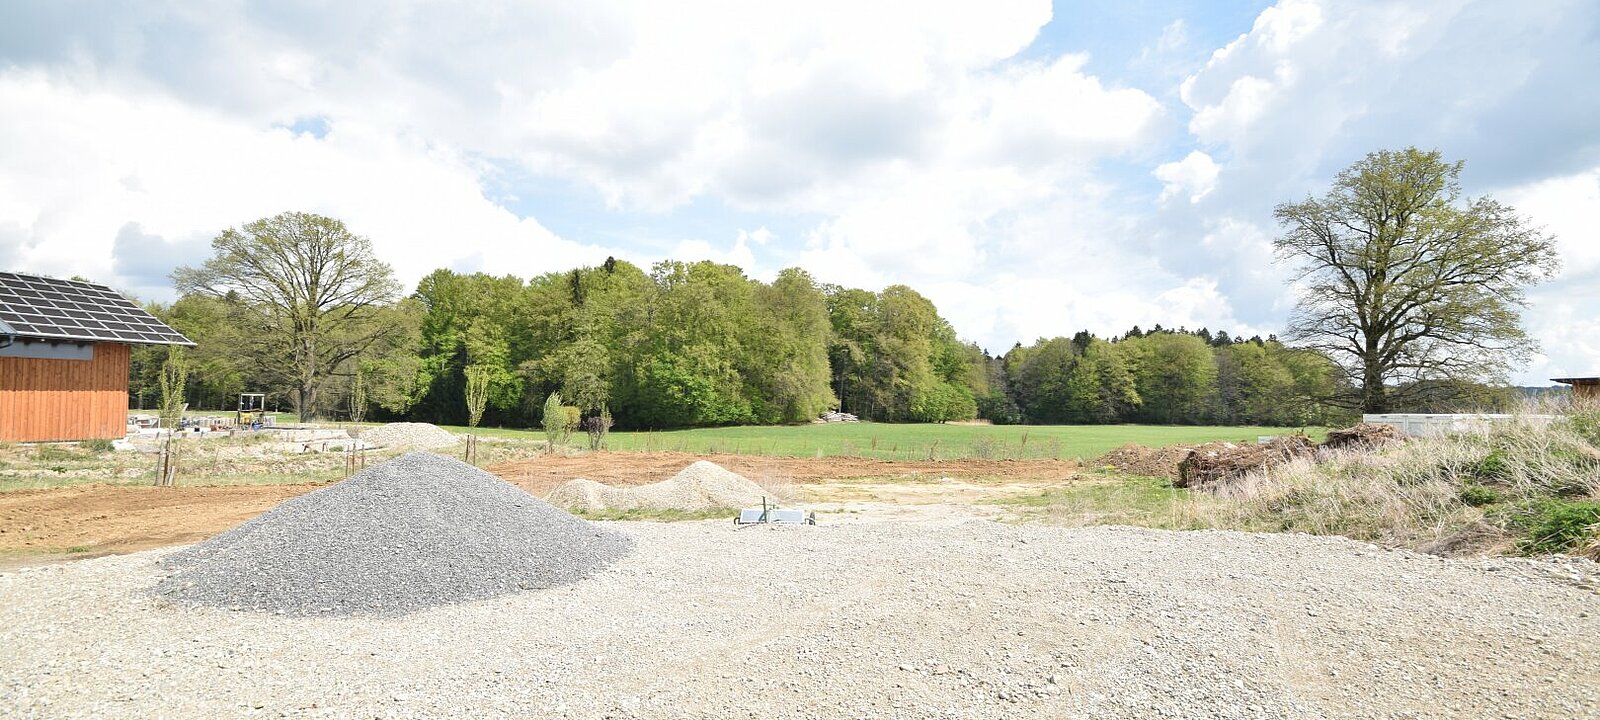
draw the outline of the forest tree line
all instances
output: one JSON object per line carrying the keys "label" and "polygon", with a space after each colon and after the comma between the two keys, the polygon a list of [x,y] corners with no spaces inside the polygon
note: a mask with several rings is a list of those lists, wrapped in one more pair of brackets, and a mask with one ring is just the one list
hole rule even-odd
{"label": "forest tree line", "polygon": [[[1503,382],[1510,366],[1537,348],[1519,324],[1526,288],[1558,272],[1553,239],[1492,198],[1464,200],[1458,179],[1463,164],[1446,162],[1438,151],[1408,149],[1372,153],[1340,173],[1326,196],[1277,206],[1274,213],[1287,231],[1273,243],[1280,259],[1293,262],[1303,286],[1286,333],[1295,348],[1270,337],[1242,340],[1222,332],[1135,328],[1119,337],[1100,338],[1086,332],[1016,345],[999,358],[960,338],[928,299],[902,284],[878,292],[820,284],[802,269],[786,269],[768,284],[749,278],[738,267],[710,262],[660,262],[647,270],[609,257],[603,264],[530,279],[436,270],[407,295],[368,241],[333,218],[293,211],[225,230],[213,240],[210,260],[172,273],[180,300],[150,309],[199,344],[191,359],[171,358],[190,368],[186,394],[196,407],[225,408],[239,391],[264,391],[308,419],[314,415],[424,420],[452,424],[471,418],[508,426],[533,426],[554,395],[583,415],[614,418],[621,428],[656,428],[804,422],[834,407],[872,421],[937,422],[983,418],[998,423],[1108,423],[1322,425],[1349,420],[1357,409],[1370,413],[1505,408],[1516,396]],[[164,358],[153,348],[135,353],[129,394],[138,408],[152,402]]]}
{"label": "forest tree line", "polygon": [[[612,258],[600,265],[526,279],[438,270],[423,278],[412,293],[373,311],[385,334],[339,362],[315,387],[315,415],[465,424],[466,367],[482,368],[490,380],[484,424],[534,427],[551,392],[589,413],[605,406],[623,429],[804,422],[831,408],[886,422],[937,422],[983,418],[999,423],[1325,424],[1343,416],[1317,399],[1335,393],[1340,375],[1325,357],[1268,340],[1153,328],[1103,340],[1086,332],[1019,345],[998,358],[961,339],[928,298],[901,284],[878,292],[821,284],[800,268],[784,270],[769,284],[748,277],[736,266],[705,262],[663,262],[646,269]],[[227,409],[239,392],[266,391],[281,408],[297,407],[298,398],[285,387],[290,370],[277,335],[252,329],[243,298],[191,293],[150,310],[198,343],[188,355],[190,406]],[[129,389],[136,407],[151,407],[156,400],[162,350],[137,350]]]}

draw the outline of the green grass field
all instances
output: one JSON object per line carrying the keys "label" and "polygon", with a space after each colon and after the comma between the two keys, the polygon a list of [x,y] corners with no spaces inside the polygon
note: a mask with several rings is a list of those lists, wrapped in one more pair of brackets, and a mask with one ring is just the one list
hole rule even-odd
{"label": "green grass field", "polygon": [[[1140,425],[1010,426],[941,424],[836,423],[789,426],[745,426],[664,431],[612,432],[607,440],[609,449],[619,451],[676,451],[703,454],[741,454],[798,457],[849,456],[904,460],[976,458],[989,459],[1045,458],[1090,459],[1129,443],[1158,447],[1167,445],[1219,441],[1254,442],[1259,436],[1289,434],[1298,429],[1248,426],[1162,426]],[[542,441],[545,435],[537,429],[442,426],[452,432],[513,440]],[[575,432],[568,443],[576,447],[586,446],[586,436]],[[1306,428],[1307,433],[1320,442],[1326,431],[1322,428]],[[280,414],[279,423],[293,423],[293,415]]]}
{"label": "green grass field", "polygon": [[[802,457],[848,456],[903,460],[978,458],[987,459],[1031,458],[1090,459],[1130,443],[1156,447],[1177,444],[1218,441],[1255,442],[1259,436],[1290,434],[1298,429],[1248,426],[1154,426],[1146,425],[1002,426],[929,424],[838,423],[823,425],[777,426],[745,426],[665,431],[613,432],[608,437],[608,448],[615,451],[675,451],[702,454],[736,454]],[[508,439],[543,440],[541,431],[498,428],[477,428],[478,435]],[[1320,442],[1327,430],[1307,427],[1307,433]],[[586,438],[576,432],[569,442],[575,446],[584,446]],[[465,434],[472,430],[459,426],[443,426],[449,431]]]}
{"label": "green grass field", "polygon": [[[610,449],[626,451],[680,451],[698,453],[724,453],[799,457],[854,456],[903,460],[970,458],[1001,459],[1028,458],[1092,458],[1129,443],[1152,446],[1219,441],[1254,442],[1259,436],[1288,434],[1292,429],[1251,427],[1106,425],[1098,426],[1002,426],[911,424],[841,423],[824,425],[714,428],[657,432],[618,432],[609,436]],[[1320,437],[1324,432],[1313,428],[1312,437]]]}

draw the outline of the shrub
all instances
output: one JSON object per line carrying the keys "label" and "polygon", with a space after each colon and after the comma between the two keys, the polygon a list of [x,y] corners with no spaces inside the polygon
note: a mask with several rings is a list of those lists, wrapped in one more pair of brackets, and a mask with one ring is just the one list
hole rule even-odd
{"label": "shrub", "polygon": [[563,438],[568,417],[559,393],[553,393],[547,398],[543,407],[542,418],[542,427],[546,435],[548,448],[552,453]]}
{"label": "shrub", "polygon": [[572,433],[581,427],[582,417],[582,411],[578,406],[563,406],[565,417],[561,435],[561,442],[564,444],[568,442]]}
{"label": "shrub", "polygon": [[1499,449],[1494,449],[1477,462],[1471,470],[1472,474],[1480,480],[1490,482],[1498,482],[1507,479],[1511,473],[1505,452]]}
{"label": "shrub", "polygon": [[1503,499],[1499,493],[1493,489],[1477,483],[1467,483],[1461,488],[1460,498],[1463,503],[1475,507],[1481,507],[1500,503]]}
{"label": "shrub", "polygon": [[1503,515],[1504,521],[1519,530],[1524,537],[1518,545],[1518,550],[1529,555],[1563,552],[1575,549],[1587,544],[1600,532],[1600,501],[1568,501],[1547,499],[1525,502]]}
{"label": "shrub", "polygon": [[583,428],[589,438],[589,446],[591,450],[597,451],[605,447],[605,440],[613,424],[612,418],[606,405],[602,404],[600,408],[599,413],[588,418],[583,423]]}

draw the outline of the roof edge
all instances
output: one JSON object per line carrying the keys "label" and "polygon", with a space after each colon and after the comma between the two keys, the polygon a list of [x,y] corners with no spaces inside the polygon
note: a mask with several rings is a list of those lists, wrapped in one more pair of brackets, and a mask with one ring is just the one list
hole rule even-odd
{"label": "roof edge", "polygon": [[[103,343],[132,345],[197,347],[196,343],[184,336],[184,342],[164,341],[133,340],[112,338],[65,335],[49,335],[30,333],[0,332],[0,335],[6,335],[16,340],[27,341]],[[0,327],[5,324],[0,320]]]}

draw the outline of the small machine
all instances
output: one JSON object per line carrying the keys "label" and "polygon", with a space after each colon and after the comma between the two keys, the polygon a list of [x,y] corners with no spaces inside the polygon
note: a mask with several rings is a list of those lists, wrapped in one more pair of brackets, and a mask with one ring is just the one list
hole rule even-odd
{"label": "small machine", "polygon": [[734,518],[735,527],[743,527],[762,524],[787,525],[817,525],[815,514],[798,509],[783,509],[774,504],[769,503],[763,496],[761,508],[746,508],[741,510],[738,516]]}
{"label": "small machine", "polygon": [[236,417],[236,427],[248,427],[253,430],[258,430],[264,425],[263,421],[266,413],[264,405],[264,394],[258,393],[240,393]]}

